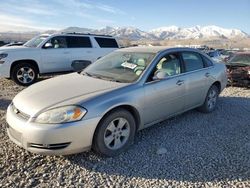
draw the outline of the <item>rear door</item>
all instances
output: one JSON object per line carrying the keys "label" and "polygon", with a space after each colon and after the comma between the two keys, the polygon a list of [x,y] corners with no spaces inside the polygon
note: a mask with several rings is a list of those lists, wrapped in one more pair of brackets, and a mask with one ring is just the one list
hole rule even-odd
{"label": "rear door", "polygon": [[71,69],[72,69],[71,65],[74,60],[84,60],[92,62],[94,61],[96,57],[95,56],[90,38],[89,36],[67,36],[66,39],[67,37],[68,48],[69,48],[71,53],[70,58],[70,63],[68,64],[68,68]]}
{"label": "rear door", "polygon": [[204,102],[209,86],[209,77],[211,76],[210,71],[211,71],[211,67],[206,66],[201,55],[199,53],[186,51],[188,52],[181,52],[181,56],[183,61],[184,67],[184,75],[186,89],[185,94],[185,110],[190,109],[197,106],[202,104]]}
{"label": "rear door", "polygon": [[93,37],[95,41],[99,47],[100,48],[96,48],[99,49],[98,52],[99,57],[98,58],[102,57],[115,50],[119,48],[119,47],[116,40],[114,38],[102,37],[97,36]]}

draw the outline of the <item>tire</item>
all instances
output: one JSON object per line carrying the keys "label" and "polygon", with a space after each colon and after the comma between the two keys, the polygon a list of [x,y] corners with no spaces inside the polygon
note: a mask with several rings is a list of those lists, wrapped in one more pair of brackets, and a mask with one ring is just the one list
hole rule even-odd
{"label": "tire", "polygon": [[200,107],[199,106],[198,110],[204,113],[210,113],[215,110],[217,103],[219,94],[219,90],[217,86],[216,85],[212,85],[208,91],[204,104]]}
{"label": "tire", "polygon": [[133,143],[135,135],[136,130],[136,126],[134,118],[131,114],[131,113],[126,110],[122,109],[118,109],[114,111],[113,111],[103,118],[97,127],[97,128],[94,135],[93,146],[92,146],[94,151],[95,151],[99,154],[108,157],[110,157],[118,155],[123,152]]}
{"label": "tire", "polygon": [[33,65],[29,63],[21,63],[16,65],[15,65],[12,70],[11,75],[11,79],[16,83],[19,85],[26,86],[28,86],[36,82],[38,76],[38,72],[37,68]]}

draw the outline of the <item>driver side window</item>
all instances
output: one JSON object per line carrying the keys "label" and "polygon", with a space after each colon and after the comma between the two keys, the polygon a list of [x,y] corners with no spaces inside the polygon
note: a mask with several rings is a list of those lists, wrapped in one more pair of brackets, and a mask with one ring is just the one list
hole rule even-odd
{"label": "driver side window", "polygon": [[180,74],[180,62],[177,55],[173,54],[169,54],[169,55],[163,57],[159,62],[156,67],[158,69],[155,71],[161,71],[166,73],[166,76],[172,76],[178,74]]}
{"label": "driver side window", "polygon": [[153,78],[159,74],[164,75],[164,77],[167,77],[177,75],[181,73],[181,63],[178,54],[167,54],[166,56],[162,57],[151,74],[151,79],[150,77],[149,81],[155,80]]}
{"label": "driver side window", "polygon": [[50,48],[56,48],[54,49],[61,48],[67,48],[67,44],[66,39],[65,37],[57,36],[59,37],[54,37],[48,41],[48,42],[52,44],[52,47]]}

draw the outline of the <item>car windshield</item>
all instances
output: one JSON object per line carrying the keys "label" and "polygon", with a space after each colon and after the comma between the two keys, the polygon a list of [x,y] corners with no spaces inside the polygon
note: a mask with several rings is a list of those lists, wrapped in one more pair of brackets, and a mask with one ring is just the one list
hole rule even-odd
{"label": "car windshield", "polygon": [[83,71],[82,73],[87,75],[90,76],[102,79],[106,79],[112,81],[127,83],[130,83],[136,81],[151,62],[155,55],[154,53],[131,52],[121,52],[117,51],[119,52],[114,52],[109,54],[98,60]]}
{"label": "car windshield", "polygon": [[239,64],[250,65],[250,55],[244,54],[246,55],[235,55],[229,62],[229,64]]}
{"label": "car windshield", "polygon": [[24,46],[29,47],[35,48],[39,46],[39,44],[41,44],[44,40],[48,38],[48,36],[43,35],[41,36],[35,37],[25,43]]}

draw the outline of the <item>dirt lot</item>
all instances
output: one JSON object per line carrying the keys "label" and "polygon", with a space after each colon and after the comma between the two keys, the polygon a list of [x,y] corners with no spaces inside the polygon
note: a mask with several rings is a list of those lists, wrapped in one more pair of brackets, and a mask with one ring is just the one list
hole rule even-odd
{"label": "dirt lot", "polygon": [[75,155],[67,156],[43,156],[30,153],[18,147],[8,139],[5,128],[6,124],[4,116],[8,105],[16,94],[24,88],[17,86],[12,82],[0,78],[0,187],[50,187],[54,186],[59,187],[93,187],[97,186],[106,187],[205,187],[250,187],[250,90],[242,88],[230,87],[224,90],[220,97],[218,107],[215,112],[208,114],[203,114],[194,110],[171,119],[139,132],[136,138],[135,144],[126,152],[117,157],[111,158],[102,158],[91,151]]}

